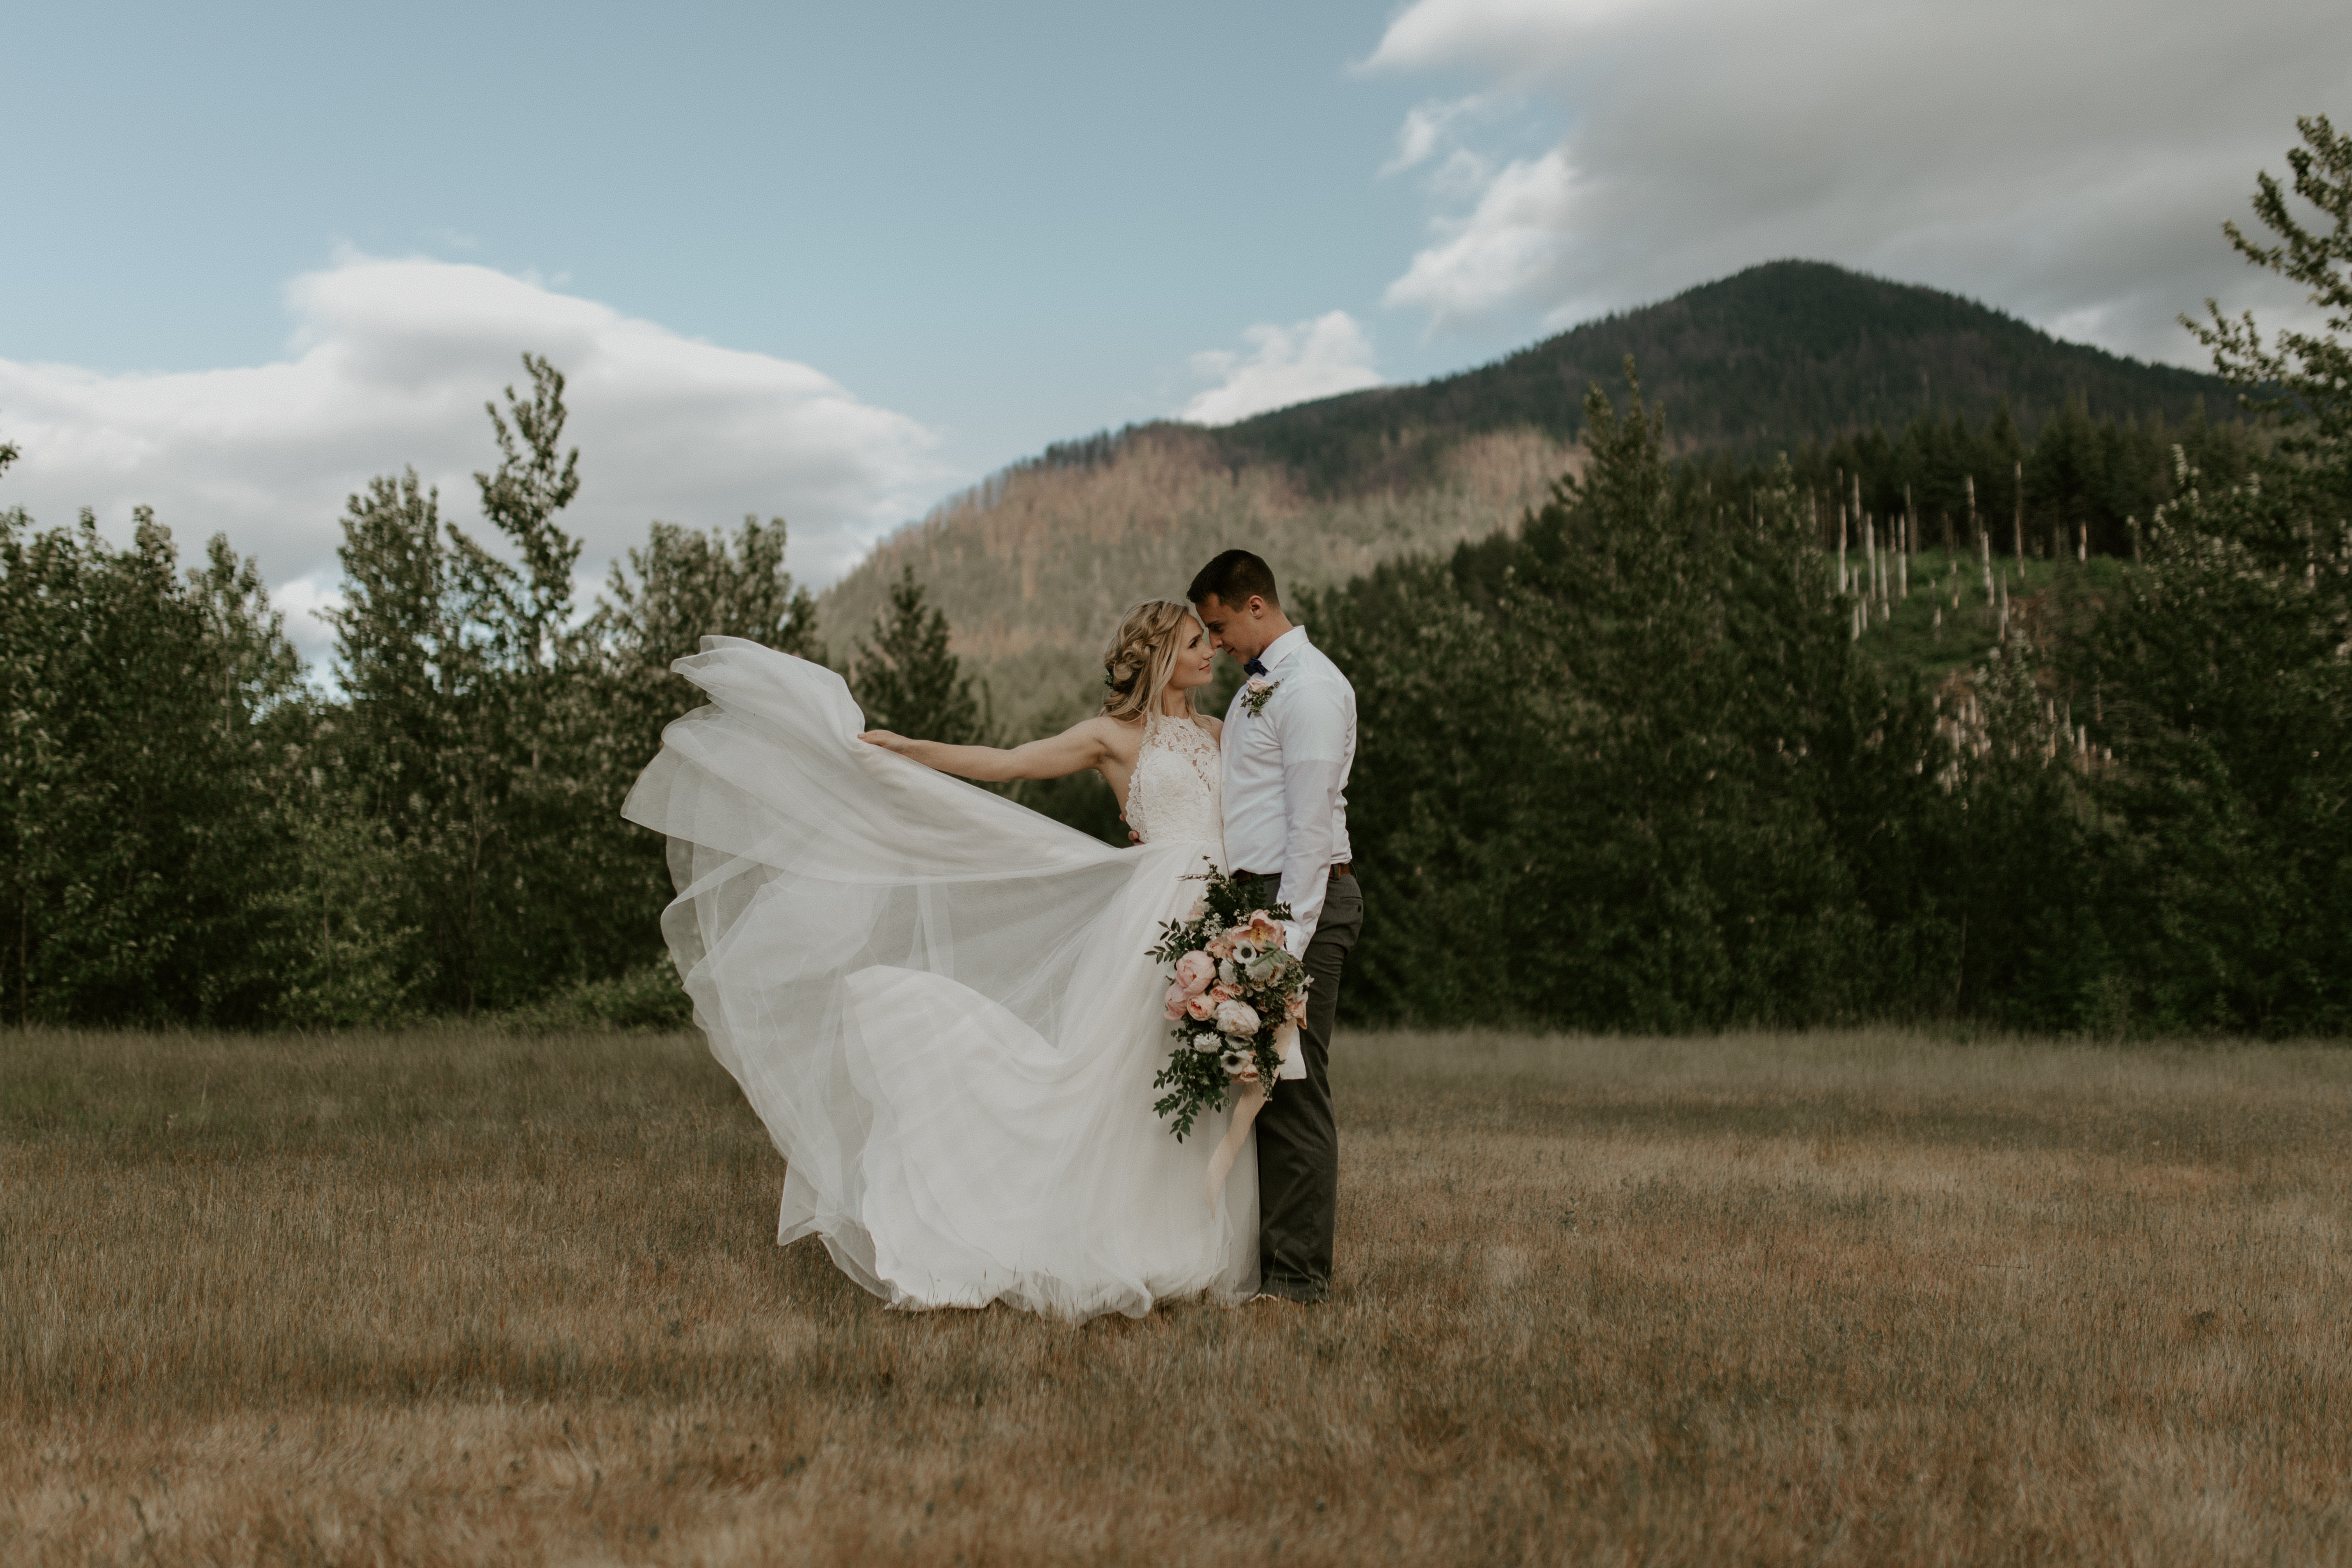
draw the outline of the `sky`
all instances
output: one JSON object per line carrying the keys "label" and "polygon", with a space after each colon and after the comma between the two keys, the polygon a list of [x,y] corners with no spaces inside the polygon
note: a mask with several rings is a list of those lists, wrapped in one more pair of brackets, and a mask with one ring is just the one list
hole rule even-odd
{"label": "sky", "polygon": [[2175,316],[2210,296],[2287,321],[2299,302],[2231,254],[2218,225],[2244,215],[2257,169],[2282,173],[2299,112],[2352,117],[2352,6],[2300,0],[1914,4],[1877,0],[1415,0],[1411,4],[996,5],[146,5],[98,3],[17,8],[0,60],[9,125],[0,159],[0,436],[25,454],[0,480],[0,503],[58,525],[86,505],[121,539],[133,504],[151,504],[190,555],[215,531],[259,560],[299,646],[323,655],[343,499],[373,475],[415,467],[461,526],[478,517],[470,474],[493,460],[484,405],[539,352],[566,371],[584,486],[567,520],[583,538],[583,595],[655,518],[704,528],[782,514],[796,574],[820,587],[940,499],[1052,441],[1158,416],[1220,423],[1302,398],[1461,370],[1580,321],[1785,256],[1820,258],[1977,297],[2067,337],[2143,357],[2199,363]]}

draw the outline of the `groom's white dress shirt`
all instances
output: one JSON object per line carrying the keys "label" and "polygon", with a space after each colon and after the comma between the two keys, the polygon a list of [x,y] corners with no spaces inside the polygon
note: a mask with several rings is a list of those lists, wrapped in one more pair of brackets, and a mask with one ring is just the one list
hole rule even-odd
{"label": "groom's white dress shirt", "polygon": [[1326,900],[1330,868],[1351,859],[1346,824],[1346,788],[1356,748],[1356,699],[1348,679],[1308,639],[1305,626],[1295,626],[1270,645],[1258,658],[1275,689],[1255,716],[1244,705],[1250,689],[1246,680],[1227,710],[1222,753],[1225,849],[1234,869],[1280,876],[1277,900],[1290,906],[1286,945],[1303,958]]}

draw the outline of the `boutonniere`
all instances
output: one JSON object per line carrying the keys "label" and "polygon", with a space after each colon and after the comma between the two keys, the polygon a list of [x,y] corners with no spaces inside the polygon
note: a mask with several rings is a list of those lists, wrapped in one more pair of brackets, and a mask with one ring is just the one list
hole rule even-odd
{"label": "boutonniere", "polygon": [[1244,687],[1242,701],[1243,708],[1253,717],[1260,716],[1267,701],[1282,683],[1261,677],[1253,677]]}

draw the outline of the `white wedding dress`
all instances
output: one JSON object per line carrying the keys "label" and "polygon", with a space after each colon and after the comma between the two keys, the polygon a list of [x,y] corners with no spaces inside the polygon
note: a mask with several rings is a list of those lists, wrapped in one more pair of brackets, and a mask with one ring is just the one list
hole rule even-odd
{"label": "white wedding dress", "polygon": [[1245,1147],[1215,1209],[1203,1199],[1204,1173],[1228,1117],[1204,1116],[1181,1144],[1151,1110],[1154,1079],[1171,1046],[1161,968],[1147,956],[1163,921],[1192,910],[1204,858],[1223,862],[1219,755],[1204,730],[1181,721],[1150,721],[1127,805],[1143,847],[1118,850],[980,788],[856,740],[863,716],[833,671],[740,639],[712,637],[674,667],[713,700],[675,723],[626,802],[625,817],[667,835],[678,896],[664,915],[664,931],[714,1054],[738,1080],[786,1162],[779,1241],[818,1235],[844,1272],[895,1307],[981,1307],[997,1300],[1076,1321],[1193,1294],[1244,1300],[1257,1286],[1255,1158]]}

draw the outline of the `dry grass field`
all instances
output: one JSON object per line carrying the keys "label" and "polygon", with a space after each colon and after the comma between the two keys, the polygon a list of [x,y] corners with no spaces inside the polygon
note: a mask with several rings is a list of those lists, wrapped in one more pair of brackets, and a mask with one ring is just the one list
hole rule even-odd
{"label": "dry grass field", "polygon": [[516,1037],[454,1031],[320,1039],[41,1033],[0,1036],[0,1554],[7,1564],[718,1563],[2352,1563],[2352,1055],[2325,1048],[2096,1049],[1865,1033],[1670,1041],[1361,1035],[1341,1040],[1342,1274],[1326,1309],[1183,1306],[1078,1329],[1010,1313],[889,1314],[843,1281],[816,1247],[772,1245],[780,1163],[695,1038]]}

